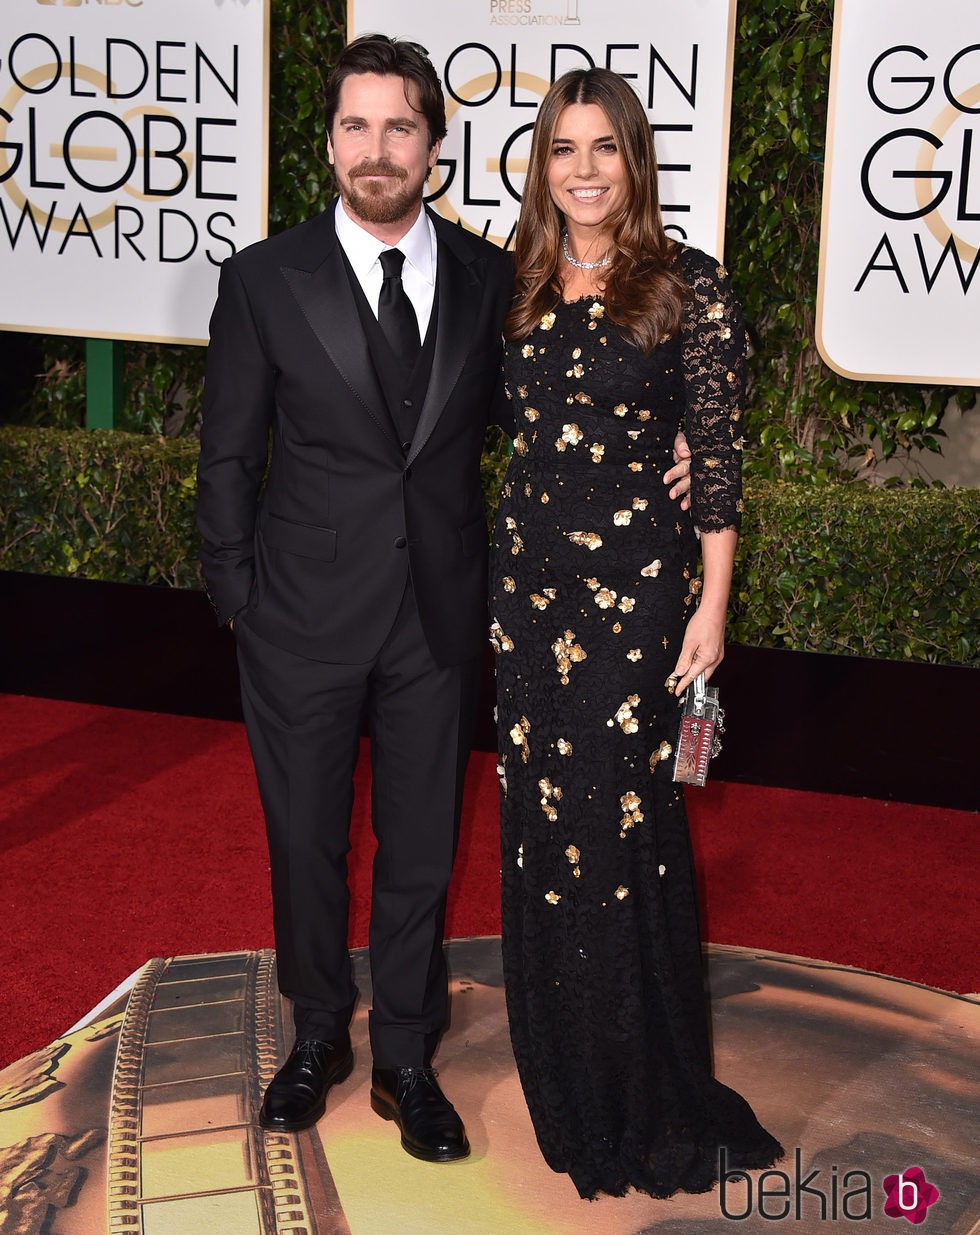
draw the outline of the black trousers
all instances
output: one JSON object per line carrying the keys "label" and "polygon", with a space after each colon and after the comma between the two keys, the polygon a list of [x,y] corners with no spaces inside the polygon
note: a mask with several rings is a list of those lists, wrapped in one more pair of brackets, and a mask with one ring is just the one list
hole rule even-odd
{"label": "black trousers", "polygon": [[374,862],[369,943],[374,1000],[369,1020],[375,1066],[423,1066],[429,1062],[447,1016],[447,977],[442,948],[446,897],[457,842],[461,798],[477,700],[479,660],[443,669],[434,662],[420,624],[410,582],[391,631],[374,660],[356,666],[313,661],[264,642],[248,629],[246,614],[236,624],[244,715],[266,821],[271,868],[279,988],[292,1001],[297,1037],[333,1039],[347,1028],[357,998],[347,944],[349,900],[347,861],[354,772],[363,720],[366,714],[372,759],[372,822],[378,845]]}

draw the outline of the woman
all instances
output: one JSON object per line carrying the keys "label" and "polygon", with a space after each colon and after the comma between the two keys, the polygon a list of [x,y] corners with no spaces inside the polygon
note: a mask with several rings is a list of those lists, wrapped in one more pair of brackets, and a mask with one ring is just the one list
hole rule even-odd
{"label": "woman", "polygon": [[[783,1152],[739,1095],[712,1079],[693,870],[683,799],[671,776],[671,750],[678,724],[677,698],[699,670],[709,675],[722,658],[724,625],[741,502],[739,421],[746,333],[723,270],[713,258],[668,239],[660,219],[655,160],[648,119],[630,86],[612,71],[594,69],[566,74],[549,89],[537,121],[516,240],[517,298],[506,322],[505,374],[519,429],[495,528],[493,591],[502,782],[503,940],[509,1019],[519,1071],[541,1149],[553,1170],[568,1172],[583,1198],[638,1188],[658,1197],[712,1187],[722,1145],[730,1168],[770,1166]],[[682,420],[692,449],[692,517],[673,506],[664,483],[675,433]],[[703,560],[703,584],[698,572],[698,532]]]}

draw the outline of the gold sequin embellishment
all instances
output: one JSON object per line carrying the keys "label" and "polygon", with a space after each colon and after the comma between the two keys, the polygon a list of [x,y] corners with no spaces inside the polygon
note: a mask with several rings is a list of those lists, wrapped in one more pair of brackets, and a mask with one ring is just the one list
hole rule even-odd
{"label": "gold sequin embellishment", "polygon": [[644,819],[644,814],[640,808],[642,804],[640,797],[634,791],[629,791],[620,797],[621,807],[624,813],[620,821],[620,837],[625,838],[627,832]]}
{"label": "gold sequin embellishment", "polygon": [[542,796],[540,800],[541,807],[549,821],[553,822],[557,821],[558,815],[553,802],[560,801],[562,795],[560,787],[554,786],[548,778],[543,778],[537,783]]}
{"label": "gold sequin embellishment", "polygon": [[625,734],[637,733],[639,726],[638,720],[633,713],[633,709],[641,702],[638,694],[631,694],[619,707],[614,718],[607,721],[607,726],[611,727],[617,722]]}
{"label": "gold sequin embellishment", "polygon": [[577,446],[581,441],[584,435],[582,431],[578,425],[573,422],[563,425],[561,437],[555,441],[556,449],[561,452],[565,451],[567,445]]}
{"label": "gold sequin embellishment", "polygon": [[514,644],[512,639],[504,633],[498,621],[493,619],[490,629],[490,641],[495,651],[499,653],[506,652],[510,652],[514,650]]}
{"label": "gold sequin embellishment", "polygon": [[552,645],[552,650],[556,658],[556,667],[560,675],[560,679],[563,685],[567,685],[569,681],[569,672],[573,663],[577,663],[587,658],[587,653],[575,640],[575,634],[570,630],[565,630],[563,636],[559,636]]}
{"label": "gold sequin embellishment", "polygon": [[527,735],[530,731],[531,727],[529,720],[523,714],[520,720],[510,731],[509,735],[515,746],[521,746],[522,761],[526,763],[529,757],[529,748],[527,739]]}
{"label": "gold sequin embellishment", "polygon": [[567,538],[573,543],[587,547],[591,552],[601,547],[603,543],[601,536],[595,532],[575,531],[566,533]]}
{"label": "gold sequin embellishment", "polygon": [[668,742],[662,741],[659,747],[651,755],[649,761],[650,772],[653,773],[658,763],[662,762],[668,759],[672,753],[672,747]]}

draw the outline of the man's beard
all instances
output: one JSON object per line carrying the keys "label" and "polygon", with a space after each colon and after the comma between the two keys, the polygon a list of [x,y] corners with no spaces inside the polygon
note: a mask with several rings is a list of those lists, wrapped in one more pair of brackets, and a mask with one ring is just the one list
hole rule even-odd
{"label": "man's beard", "polygon": [[[354,214],[366,223],[385,224],[399,221],[417,209],[421,199],[421,191],[412,189],[404,184],[408,174],[404,169],[383,159],[360,164],[351,171],[344,200]],[[356,181],[372,175],[380,175],[395,178],[400,182],[396,189],[389,183],[368,182],[362,189]]]}

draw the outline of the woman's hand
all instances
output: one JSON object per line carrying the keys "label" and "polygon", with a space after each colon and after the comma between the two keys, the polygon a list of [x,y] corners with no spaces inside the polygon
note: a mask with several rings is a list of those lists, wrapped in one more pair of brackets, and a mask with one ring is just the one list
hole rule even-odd
{"label": "woman's hand", "polygon": [[691,616],[686,626],[681,652],[666,687],[680,697],[694,677],[703,672],[707,679],[724,657],[724,634],[737,534],[732,528],[718,531],[701,531],[700,543],[703,566],[703,581],[697,610]]}
{"label": "woman's hand", "polygon": [[682,696],[689,683],[700,673],[704,673],[706,681],[724,657],[725,614],[718,615],[706,610],[702,605],[691,617],[686,626],[682,648],[671,676],[667,682],[668,689],[677,696]]}
{"label": "woman's hand", "polygon": [[674,466],[666,472],[663,478],[664,483],[672,486],[669,493],[670,499],[682,498],[680,505],[681,509],[687,511],[690,507],[690,489],[691,485],[690,474],[692,453],[683,432],[678,430],[673,446]]}

